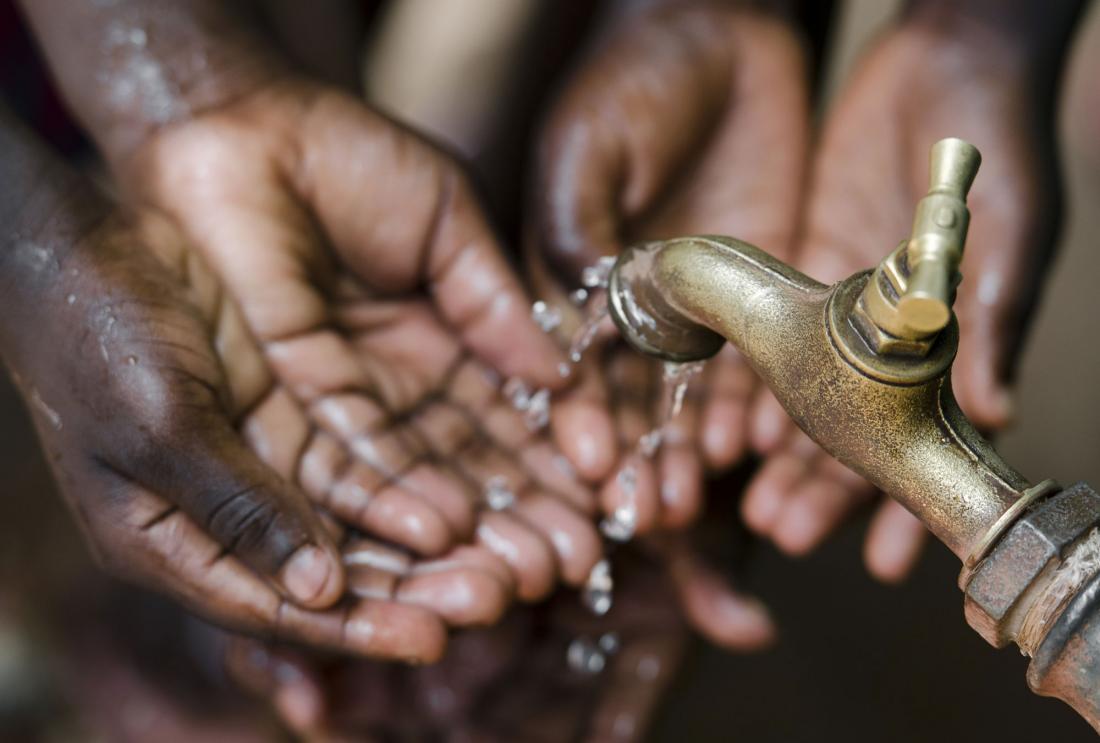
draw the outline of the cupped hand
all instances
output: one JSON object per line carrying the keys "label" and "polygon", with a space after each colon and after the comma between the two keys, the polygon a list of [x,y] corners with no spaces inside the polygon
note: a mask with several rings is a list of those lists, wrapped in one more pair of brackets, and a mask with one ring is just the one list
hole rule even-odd
{"label": "cupped hand", "polygon": [[[1020,47],[990,34],[961,38],[911,19],[885,36],[864,58],[828,118],[816,158],[803,235],[798,250],[797,267],[821,282],[832,282],[872,267],[908,235],[915,206],[927,189],[929,149],[938,140],[952,135],[976,144],[984,161],[969,196],[971,219],[956,307],[961,332],[960,347],[953,373],[953,387],[961,408],[978,427],[991,432],[1005,427],[1012,419],[1011,371],[1052,248],[1059,208],[1049,93]],[[822,452],[800,432],[791,431],[785,440],[776,439],[744,502],[744,520],[788,552],[800,554],[812,549],[857,505],[873,496],[873,488]],[[925,535],[922,524],[889,499],[874,517],[864,551],[870,572],[885,580],[901,580],[915,562]],[[785,415],[775,407],[760,414],[771,419],[760,426],[778,428]]]}
{"label": "cupped hand", "polygon": [[353,659],[318,657],[287,646],[233,638],[225,655],[226,669],[243,688],[270,705],[285,725],[302,736],[344,740],[402,737],[491,740],[644,740],[651,720],[671,683],[675,680],[687,639],[684,624],[670,600],[674,588],[658,566],[636,554],[621,553],[617,561],[624,577],[616,589],[616,604],[606,616],[596,617],[583,610],[572,595],[560,594],[546,604],[514,610],[496,627],[457,634],[440,664],[425,668],[400,668]]}
{"label": "cupped hand", "polygon": [[240,313],[210,270],[166,220],[128,220],[115,214],[99,218],[74,242],[24,240],[6,257],[22,268],[20,287],[9,286],[7,294],[34,296],[33,313],[21,304],[9,307],[4,346],[6,359],[28,403],[61,488],[100,562],[114,574],[170,595],[216,623],[252,634],[380,657],[430,661],[442,652],[446,631],[440,618],[426,609],[380,600],[348,600],[335,605],[346,583],[336,546],[304,494],[253,454],[236,426],[268,394],[275,384]]}
{"label": "cupped hand", "polygon": [[[537,291],[564,306],[565,287],[574,288],[583,269],[637,241],[706,233],[734,234],[781,256],[789,255],[800,201],[808,139],[807,87],[802,47],[784,21],[750,11],[689,3],[642,16],[627,26],[588,62],[553,109],[539,146],[529,250]],[[758,392],[754,376],[732,348],[722,351],[695,381],[655,460],[638,451],[639,437],[658,427],[667,407],[660,365],[643,359],[621,343],[598,346],[578,371],[579,383],[562,396],[553,420],[559,442],[587,478],[605,483],[600,497],[605,511],[643,534],[659,526],[680,527],[692,521],[701,510],[704,469],[728,467],[743,455],[753,435],[748,426]],[[609,475],[626,470],[634,474],[626,479]]]}
{"label": "cupped hand", "polygon": [[[579,483],[544,433],[538,412],[522,415],[500,391],[506,379],[521,379],[531,390],[565,385],[557,370],[563,356],[530,318],[530,303],[506,263],[462,173],[452,161],[430,145],[347,95],[303,80],[280,76],[237,98],[157,131],[118,167],[130,197],[143,208],[164,211],[199,248],[225,282],[277,383],[245,412],[243,430],[256,451],[283,477],[300,485],[317,506],[370,537],[426,557],[446,558],[466,540],[510,571],[518,597],[530,601],[546,594],[559,578],[577,586],[600,557],[591,489]],[[481,508],[502,499],[515,504],[499,510]]]}

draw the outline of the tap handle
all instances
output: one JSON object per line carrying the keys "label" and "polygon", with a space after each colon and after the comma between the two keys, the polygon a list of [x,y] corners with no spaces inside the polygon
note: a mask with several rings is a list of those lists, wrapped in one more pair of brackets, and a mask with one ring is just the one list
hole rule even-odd
{"label": "tap handle", "polygon": [[897,309],[905,325],[922,333],[935,333],[947,326],[951,316],[951,307],[970,217],[966,202],[966,197],[982,159],[973,145],[955,137],[938,141],[932,148],[930,158],[930,189],[917,206],[911,234],[906,251],[908,275],[905,287],[898,300]]}

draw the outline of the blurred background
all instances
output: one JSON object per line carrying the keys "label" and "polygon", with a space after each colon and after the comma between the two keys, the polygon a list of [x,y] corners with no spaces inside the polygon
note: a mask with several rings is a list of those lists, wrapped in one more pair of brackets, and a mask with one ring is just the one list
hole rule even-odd
{"label": "blurred background", "polygon": [[[1094,739],[1092,731],[1062,703],[1032,696],[1023,680],[1027,662],[1013,650],[994,651],[963,620],[957,560],[938,543],[931,544],[914,575],[899,587],[884,587],[869,579],[860,562],[860,544],[866,520],[860,518],[809,559],[793,561],[764,546],[749,547],[742,581],[769,604],[782,630],[776,648],[750,657],[720,653],[696,643],[649,737],[655,741],[928,740],[1070,741]],[[224,718],[218,705],[192,705],[181,688],[193,672],[178,656],[213,664],[195,631],[153,602],[130,602],[129,595],[97,575],[53,488],[26,417],[6,380],[0,385],[0,623],[0,740],[86,740],[97,716],[122,718],[140,741],[155,719],[171,728],[172,716],[210,722],[206,737],[212,741],[268,740],[279,737],[266,719]],[[1034,481],[1053,476],[1065,484],[1084,479],[1100,484],[1100,354],[1094,324],[1100,313],[1100,249],[1100,84],[1100,7],[1094,6],[1079,34],[1064,92],[1061,125],[1068,207],[1062,245],[1022,361],[1018,424],[997,443],[1006,459]],[[518,188],[536,116],[574,47],[564,43],[521,54],[528,62],[524,76],[493,61],[523,45],[524,31],[537,25],[547,38],[565,37],[593,18],[577,10],[521,0],[494,2],[500,13],[482,12],[468,36],[417,37],[423,45],[461,44],[453,53],[473,66],[438,69],[400,66],[410,32],[427,13],[435,16],[432,28],[445,28],[462,17],[462,1],[409,0],[374,18],[366,84],[371,96],[393,111],[443,137],[474,160],[506,236],[516,234]],[[853,0],[837,4],[822,81],[825,107],[859,52],[894,15],[901,3],[884,0]],[[110,660],[116,644],[135,642],[152,683]],[[503,115],[492,104],[504,95],[522,113]],[[712,496],[738,498],[734,484]],[[462,88],[473,77],[482,83],[473,91]],[[120,638],[118,626],[142,630]]]}

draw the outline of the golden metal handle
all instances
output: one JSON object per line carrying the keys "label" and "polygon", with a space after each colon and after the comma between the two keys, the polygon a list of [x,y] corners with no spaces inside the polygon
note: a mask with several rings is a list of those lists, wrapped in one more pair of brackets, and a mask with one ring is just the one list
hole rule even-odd
{"label": "golden metal handle", "polygon": [[966,197],[982,159],[974,146],[960,139],[950,138],[938,141],[931,150],[929,191],[918,204],[910,237],[906,249],[908,275],[897,303],[897,310],[904,325],[922,334],[936,334],[950,322],[952,295],[958,282],[958,266],[961,261],[969,220]]}

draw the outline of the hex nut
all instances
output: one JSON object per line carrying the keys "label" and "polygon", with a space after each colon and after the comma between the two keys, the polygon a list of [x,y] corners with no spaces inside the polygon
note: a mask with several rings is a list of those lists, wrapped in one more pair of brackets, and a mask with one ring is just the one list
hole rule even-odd
{"label": "hex nut", "polygon": [[1042,501],[1019,518],[972,573],[965,590],[964,610],[968,623],[988,642],[996,647],[1003,647],[1013,641],[1022,618],[1023,598],[1036,580],[1049,568],[1059,565],[1066,548],[1100,523],[1100,495],[1085,483],[1078,483]]}

